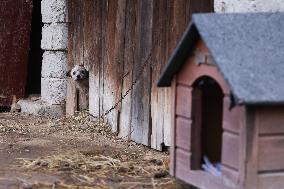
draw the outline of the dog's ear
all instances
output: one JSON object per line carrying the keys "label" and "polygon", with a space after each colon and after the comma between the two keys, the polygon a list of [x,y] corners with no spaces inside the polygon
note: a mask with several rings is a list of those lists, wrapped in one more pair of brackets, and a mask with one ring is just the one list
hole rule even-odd
{"label": "dog's ear", "polygon": [[71,77],[71,70],[69,70],[66,74],[67,77]]}

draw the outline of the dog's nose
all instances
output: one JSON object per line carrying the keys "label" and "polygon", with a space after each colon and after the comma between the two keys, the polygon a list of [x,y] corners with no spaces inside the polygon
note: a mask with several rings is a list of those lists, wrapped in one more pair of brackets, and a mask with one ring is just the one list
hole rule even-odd
{"label": "dog's nose", "polygon": [[76,78],[79,79],[80,79],[80,75],[77,75]]}

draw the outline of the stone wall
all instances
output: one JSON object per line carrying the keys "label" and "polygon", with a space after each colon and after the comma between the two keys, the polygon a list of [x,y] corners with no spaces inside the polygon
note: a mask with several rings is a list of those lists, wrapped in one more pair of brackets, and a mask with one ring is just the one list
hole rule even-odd
{"label": "stone wall", "polygon": [[42,0],[41,8],[42,10],[42,20],[44,24],[42,31],[42,36],[41,47],[44,51],[42,64],[41,95],[41,99],[45,102],[52,104],[64,104],[66,96],[66,75],[67,55],[68,27],[66,22],[67,18],[66,0]]}
{"label": "stone wall", "polygon": [[215,0],[214,5],[215,12],[219,13],[230,12],[242,13],[245,12],[277,12],[284,11],[284,0]]}
{"label": "stone wall", "polygon": [[41,9],[43,26],[42,30],[42,34],[41,47],[44,51],[42,59],[41,86],[41,99],[36,101],[29,99],[21,100],[17,103],[21,106],[21,111],[26,113],[55,117],[61,116],[65,114],[65,105],[67,82],[66,78],[67,56],[68,29],[67,20],[67,15],[66,0],[41,0]]}

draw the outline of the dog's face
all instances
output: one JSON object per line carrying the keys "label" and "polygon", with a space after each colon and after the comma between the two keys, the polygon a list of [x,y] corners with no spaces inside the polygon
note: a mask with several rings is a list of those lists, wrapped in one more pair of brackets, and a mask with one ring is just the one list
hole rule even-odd
{"label": "dog's face", "polygon": [[73,80],[83,80],[88,78],[88,71],[83,67],[85,66],[77,65],[75,67],[71,69],[72,70],[68,72],[67,75],[68,76],[72,77]]}

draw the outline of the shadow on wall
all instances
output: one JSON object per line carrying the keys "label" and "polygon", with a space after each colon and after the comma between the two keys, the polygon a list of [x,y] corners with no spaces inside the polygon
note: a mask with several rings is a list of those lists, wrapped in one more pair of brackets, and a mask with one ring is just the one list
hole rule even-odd
{"label": "shadow on wall", "polygon": [[30,95],[31,94],[40,94],[41,92],[41,74],[42,60],[43,50],[41,49],[42,27],[43,26],[41,12],[41,1],[37,0],[33,0],[32,21],[31,31],[30,42],[29,58],[28,67],[27,83],[26,88],[26,96]]}

